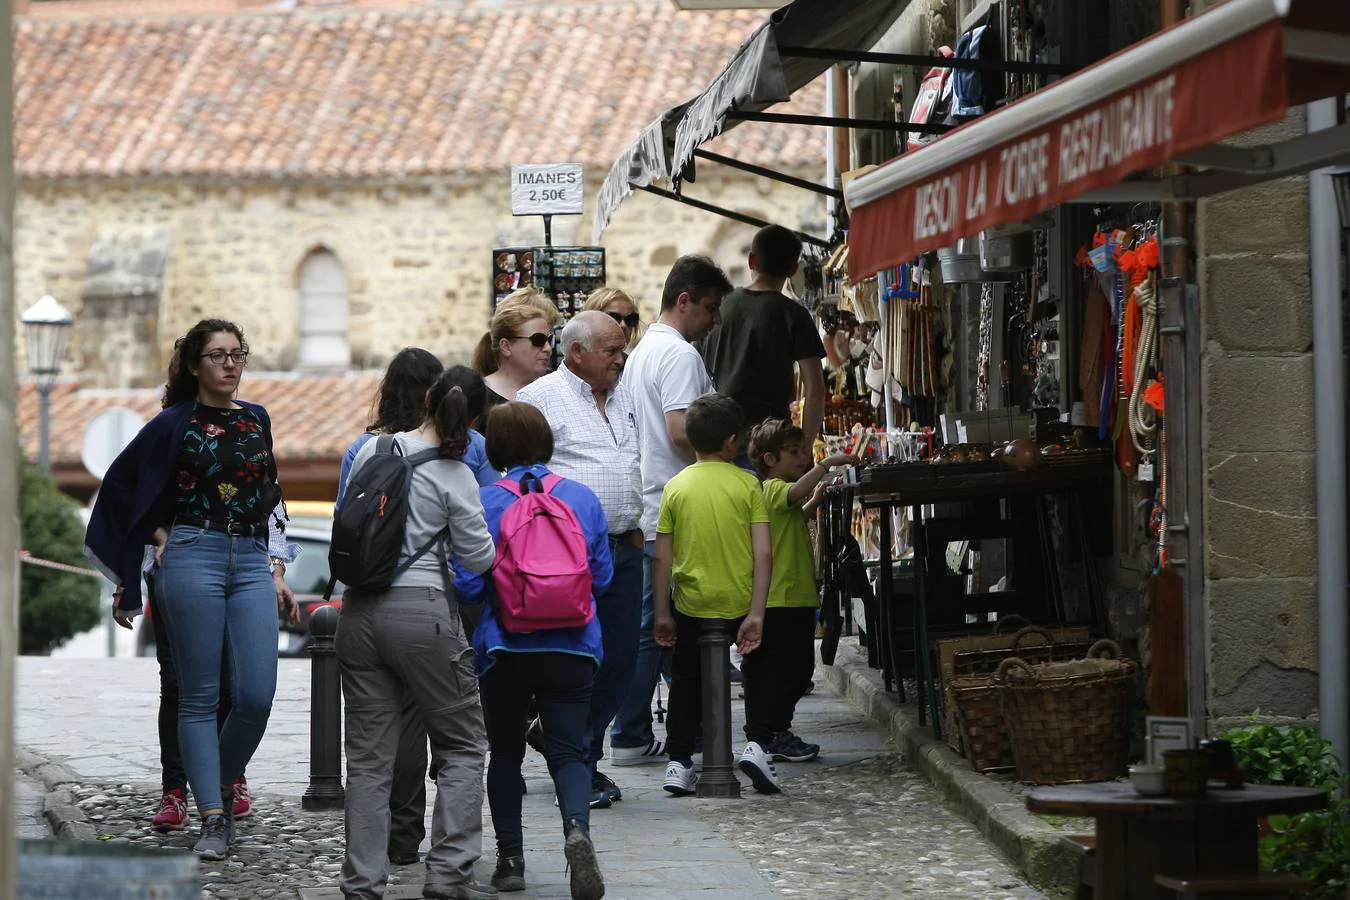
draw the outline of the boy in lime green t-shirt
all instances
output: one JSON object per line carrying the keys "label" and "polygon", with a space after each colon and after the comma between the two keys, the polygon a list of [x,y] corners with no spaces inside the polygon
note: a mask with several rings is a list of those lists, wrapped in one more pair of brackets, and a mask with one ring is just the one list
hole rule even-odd
{"label": "boy in lime green t-shirt", "polygon": [[[667,730],[668,765],[663,788],[674,795],[694,793],[697,782],[691,759],[702,724],[702,680],[699,639],[712,619],[725,621],[746,661],[758,656],[771,576],[771,534],[762,492],[755,476],[733,464],[744,417],[738,404],[728,396],[713,393],[697,398],[685,412],[685,432],[699,460],[672,478],[664,488],[656,532],[653,567],[654,635],[659,644],[673,647]],[[749,723],[767,724],[772,688],[745,671],[746,743],[738,764],[761,793],[776,793],[780,788],[772,757],[766,749],[773,733]]]}
{"label": "boy in lime green t-shirt", "polygon": [[783,419],[768,419],[750,431],[749,457],[764,479],[762,487],[771,528],[773,556],[772,576],[760,650],[741,666],[747,680],[756,668],[761,682],[771,686],[772,698],[763,708],[769,719],[761,728],[774,734],[767,749],[776,761],[804,762],[818,757],[820,746],[803,741],[790,730],[796,705],[811,684],[814,671],[815,634],[819,597],[813,551],[806,516],[814,511],[818,487],[830,467],[852,464],[854,458],[844,453],[813,464],[811,449],[800,428]]}

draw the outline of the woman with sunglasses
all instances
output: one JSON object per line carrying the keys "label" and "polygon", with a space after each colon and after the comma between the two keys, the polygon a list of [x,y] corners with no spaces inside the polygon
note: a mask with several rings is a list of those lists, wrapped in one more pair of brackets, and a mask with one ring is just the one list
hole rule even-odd
{"label": "woman with sunglasses", "polygon": [[612,287],[603,287],[591,292],[583,309],[600,311],[609,316],[623,328],[627,343],[627,348],[630,352],[637,343],[640,318],[633,300],[622,290]]}
{"label": "woman with sunglasses", "polygon": [[554,329],[560,318],[559,312],[549,299],[533,288],[522,288],[506,296],[496,308],[487,333],[483,335],[474,353],[473,367],[484,376],[487,387],[487,399],[485,413],[501,403],[514,400],[517,392],[552,369]]}
{"label": "woman with sunglasses", "polygon": [[[234,836],[233,789],[264,735],[277,681],[277,611],[298,622],[298,604],[284,580],[285,563],[294,559],[297,548],[286,544],[270,419],[264,407],[235,399],[250,352],[238,326],[225,320],[205,319],[176,341],[160,412],[116,458],[102,482],[86,534],[86,553],[115,584],[113,619],[126,629],[141,611],[141,565],[146,545],[154,545],[155,612],[166,626],[179,685],[178,730],[187,777],[203,823],[195,851],[207,860],[225,859]],[[223,660],[232,685],[230,713],[216,732]]]}

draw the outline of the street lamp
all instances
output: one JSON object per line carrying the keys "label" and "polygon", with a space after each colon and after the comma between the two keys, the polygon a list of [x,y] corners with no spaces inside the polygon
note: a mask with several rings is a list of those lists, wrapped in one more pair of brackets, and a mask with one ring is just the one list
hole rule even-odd
{"label": "street lamp", "polygon": [[29,371],[35,377],[39,394],[39,465],[45,472],[50,470],[49,406],[52,385],[61,368],[61,362],[73,317],[53,296],[46,295],[24,312],[20,319],[26,330]]}

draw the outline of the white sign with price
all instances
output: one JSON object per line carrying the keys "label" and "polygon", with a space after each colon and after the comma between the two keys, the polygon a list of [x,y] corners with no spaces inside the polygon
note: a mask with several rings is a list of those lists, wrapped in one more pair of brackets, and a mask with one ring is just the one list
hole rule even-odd
{"label": "white sign with price", "polygon": [[583,211],[584,193],[583,172],[581,164],[540,164],[536,165],[513,165],[511,176],[511,195],[513,216],[535,215],[580,215]]}

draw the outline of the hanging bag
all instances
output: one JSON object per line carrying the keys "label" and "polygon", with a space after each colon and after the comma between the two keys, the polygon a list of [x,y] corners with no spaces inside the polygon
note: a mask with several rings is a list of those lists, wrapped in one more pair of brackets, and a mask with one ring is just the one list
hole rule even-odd
{"label": "hanging bag", "polygon": [[506,478],[496,484],[518,498],[502,515],[493,577],[498,597],[498,621],[506,632],[520,634],[552,629],[585,627],[595,616],[587,538],[572,508],[551,493],[562,478],[552,474],[542,478],[527,472],[518,483]]}

